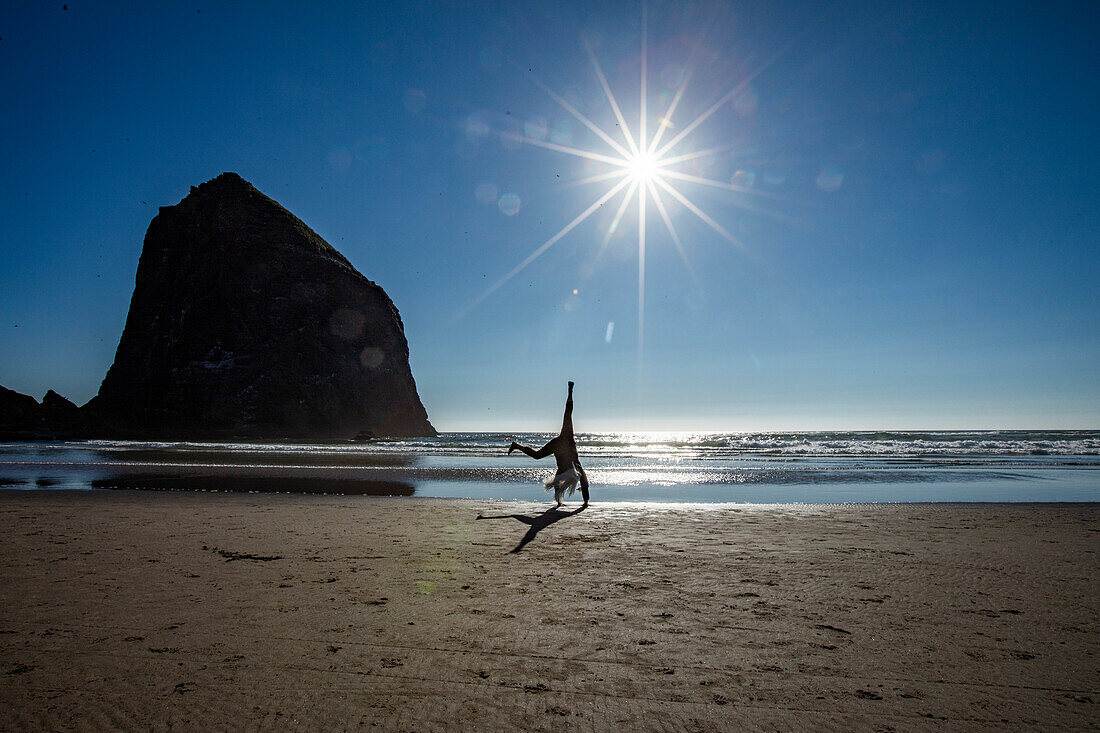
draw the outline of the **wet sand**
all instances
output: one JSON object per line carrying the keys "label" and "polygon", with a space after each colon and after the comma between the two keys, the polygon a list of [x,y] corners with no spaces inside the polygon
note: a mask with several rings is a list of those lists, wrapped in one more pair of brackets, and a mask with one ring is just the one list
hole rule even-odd
{"label": "wet sand", "polygon": [[1100,505],[1025,505],[985,504],[778,506],[595,504],[583,512],[546,513],[547,505],[485,501],[224,493],[0,491],[3,565],[0,571],[0,728],[249,728],[297,725],[312,729],[546,729],[552,726],[587,729],[858,729],[1017,728],[1080,729],[1100,725]]}

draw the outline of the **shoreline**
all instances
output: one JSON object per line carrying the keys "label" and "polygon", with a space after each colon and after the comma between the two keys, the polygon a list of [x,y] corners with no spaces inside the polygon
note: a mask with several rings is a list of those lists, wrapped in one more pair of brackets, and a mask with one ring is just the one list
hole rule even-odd
{"label": "shoreline", "polygon": [[[545,499],[519,499],[467,496],[438,496],[396,493],[377,494],[369,493],[342,493],[319,490],[294,490],[278,491],[225,488],[132,488],[90,487],[86,488],[33,486],[25,488],[9,485],[0,485],[0,496],[7,494],[31,497],[39,496],[46,497],[67,495],[171,495],[277,497],[322,498],[355,500],[366,499],[420,502],[452,502],[460,504],[490,503],[554,508],[553,496],[548,491]],[[736,508],[859,507],[1019,507],[1100,507],[1100,501],[1090,499],[1041,501],[1031,500],[915,500],[884,501],[880,500],[822,501],[734,501],[730,500],[696,501],[665,499],[602,499],[593,497],[590,507],[604,506],[627,509],[635,509],[648,507],[687,508],[703,510],[716,510]],[[563,507],[567,509],[581,507],[580,495],[564,502]]]}
{"label": "shoreline", "polygon": [[[283,497],[386,500],[421,502],[452,502],[460,504],[489,503],[553,508],[554,501],[550,491],[544,500],[534,500],[488,497],[413,495],[400,493],[386,494],[329,492],[320,490],[292,490],[278,491],[225,488],[122,488],[90,486],[86,488],[35,486],[25,487],[0,484],[0,497],[8,493],[29,497],[42,496],[114,494],[119,495],[169,495]],[[590,507],[606,506],[615,508],[634,509],[649,507],[688,508],[704,510],[716,510],[745,507],[757,508],[834,507],[907,507],[1027,507],[1100,507],[1100,500],[1057,500],[1047,501],[1025,500],[984,500],[842,501],[791,501],[769,502],[735,501],[695,501],[664,499],[643,500],[633,499],[604,499],[592,498]],[[567,509],[580,507],[581,499],[575,498],[565,500],[563,507]]]}
{"label": "shoreline", "polygon": [[310,728],[345,728],[360,724],[417,730],[455,725],[496,731],[557,725],[606,728],[626,722],[650,728],[846,728],[932,726],[1085,728],[1100,719],[1095,638],[1100,630],[1100,506],[1094,503],[759,505],[606,502],[554,512],[546,502],[234,493],[42,490],[0,492],[0,529],[6,537],[0,575],[8,600],[0,610],[0,728],[276,726],[293,721]]}
{"label": "shoreline", "polygon": [[[810,439],[787,436],[699,435],[677,441],[655,440],[637,442],[615,435],[598,436],[582,456],[597,499],[617,501],[792,503],[971,501],[1098,501],[1100,492],[1100,434],[1089,432],[1006,436],[901,434],[865,437],[842,434],[821,434]],[[496,434],[457,434],[439,438],[336,450],[318,445],[289,448],[263,444],[234,448],[212,444],[177,446],[124,442],[108,445],[67,444],[36,448],[25,444],[0,446],[0,488],[223,489],[359,495],[392,495],[544,501],[543,483],[554,467],[522,456],[503,455]],[[744,455],[742,448],[767,451]]]}

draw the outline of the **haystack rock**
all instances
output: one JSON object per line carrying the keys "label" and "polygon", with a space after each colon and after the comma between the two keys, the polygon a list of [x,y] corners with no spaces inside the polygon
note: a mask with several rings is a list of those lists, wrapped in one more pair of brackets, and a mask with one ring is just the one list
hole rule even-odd
{"label": "haystack rock", "polygon": [[178,205],[160,208],[146,235],[126,324],[115,357],[97,395],[85,408],[114,436],[208,439],[238,438],[341,439],[358,436],[420,436],[436,434],[417,393],[409,362],[409,350],[398,310],[382,288],[364,277],[338,252],[291,213],[234,173],[226,173],[193,189]]}

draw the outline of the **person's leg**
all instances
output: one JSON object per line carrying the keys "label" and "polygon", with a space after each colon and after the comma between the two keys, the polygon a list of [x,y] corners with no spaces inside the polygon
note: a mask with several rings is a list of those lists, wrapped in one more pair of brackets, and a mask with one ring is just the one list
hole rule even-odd
{"label": "person's leg", "polygon": [[573,425],[571,417],[573,409],[573,401],[572,397],[574,382],[568,382],[568,393],[562,427],[561,435],[569,437],[573,435]]}
{"label": "person's leg", "polygon": [[515,450],[518,450],[535,459],[541,459],[553,454],[555,445],[556,437],[537,451],[529,447],[520,444],[513,441],[509,449],[509,454]]}

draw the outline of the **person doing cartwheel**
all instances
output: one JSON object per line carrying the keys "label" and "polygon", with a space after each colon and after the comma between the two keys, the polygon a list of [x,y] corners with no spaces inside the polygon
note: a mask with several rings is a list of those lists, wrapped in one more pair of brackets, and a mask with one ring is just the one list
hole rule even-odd
{"label": "person doing cartwheel", "polygon": [[557,464],[557,470],[554,476],[544,482],[547,490],[553,490],[558,507],[562,505],[562,500],[567,492],[571,496],[579,485],[585,507],[589,502],[589,484],[586,473],[580,463],[575,440],[572,419],[574,382],[570,381],[568,385],[568,393],[561,432],[540,449],[536,450],[512,441],[507,453],[518,450],[538,460],[553,454]]}

